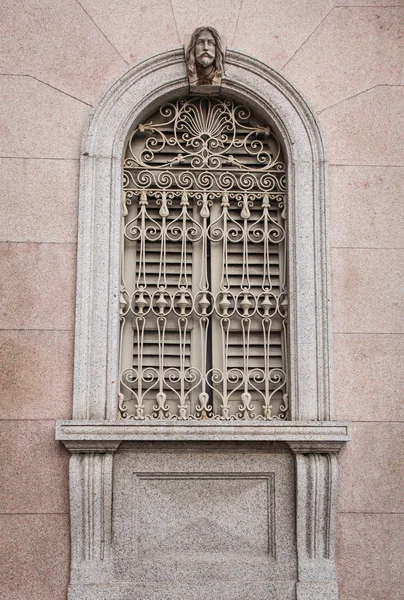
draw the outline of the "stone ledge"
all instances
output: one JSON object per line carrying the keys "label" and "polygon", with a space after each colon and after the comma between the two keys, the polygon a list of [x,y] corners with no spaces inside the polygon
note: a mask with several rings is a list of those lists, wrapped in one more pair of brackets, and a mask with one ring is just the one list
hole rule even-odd
{"label": "stone ledge", "polygon": [[57,421],[56,432],[56,439],[63,442],[69,449],[73,449],[78,441],[84,452],[88,445],[88,451],[100,451],[105,446],[104,451],[108,451],[106,442],[117,442],[116,448],[120,442],[131,441],[274,441],[295,442],[292,449],[296,451],[300,443],[306,452],[311,448],[318,446],[318,451],[338,450],[342,444],[351,439],[351,427],[349,422],[297,422],[227,421],[206,421],[202,422],[168,421]]}

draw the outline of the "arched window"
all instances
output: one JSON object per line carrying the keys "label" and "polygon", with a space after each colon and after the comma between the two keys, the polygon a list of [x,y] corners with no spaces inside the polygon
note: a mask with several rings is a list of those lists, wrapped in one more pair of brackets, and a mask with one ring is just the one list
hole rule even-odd
{"label": "arched window", "polygon": [[121,290],[120,391],[119,412],[121,418],[184,419],[284,419],[288,417],[287,308],[286,171],[281,145],[268,124],[257,118],[248,107],[228,99],[189,97],[162,105],[158,111],[135,127],[127,142],[124,159],[122,227]]}
{"label": "arched window", "polygon": [[228,49],[226,53],[225,71],[217,97],[191,97],[182,47],[132,66],[111,86],[94,110],[84,135],[81,164],[73,420],[58,423],[57,436],[72,453],[70,465],[71,569],[69,600],[124,600],[128,598],[234,598],[234,589],[243,600],[275,598],[285,600],[338,600],[334,556],[338,449],[350,438],[349,424],[333,422],[329,351],[329,302],[324,148],[316,117],[296,89],[276,71],[248,56]]}

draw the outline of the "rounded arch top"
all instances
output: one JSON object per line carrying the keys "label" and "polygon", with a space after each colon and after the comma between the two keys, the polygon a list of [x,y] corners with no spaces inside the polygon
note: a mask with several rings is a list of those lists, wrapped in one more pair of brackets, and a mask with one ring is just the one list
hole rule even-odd
{"label": "rounded arch top", "polygon": [[[189,94],[189,84],[184,59],[184,51],[182,47],[148,58],[130,67],[115,80],[93,109],[82,139],[82,154],[88,156],[121,156],[124,143],[128,132],[134,121],[141,119],[144,114],[152,112],[166,101]],[[251,106],[256,112],[272,122],[285,142],[290,159],[299,161],[306,160],[325,160],[324,144],[318,121],[314,112],[302,95],[285,77],[265,63],[239,51],[227,50],[225,63],[226,73],[222,80],[220,96],[228,96]]]}
{"label": "rounded arch top", "polygon": [[[189,94],[183,47],[162,53],[132,66],[116,79],[93,110],[83,138],[81,168],[75,358],[74,415],[76,419],[115,419],[117,403],[118,341],[119,335],[119,274],[122,159],[127,137],[133,124],[158,109],[160,104]],[[289,265],[291,381],[291,408],[293,421],[323,421],[332,418],[329,353],[329,303],[327,225],[325,195],[325,154],[323,140],[315,114],[294,86],[275,70],[258,60],[239,52],[227,50],[220,95],[227,96],[247,105],[273,125],[283,143],[289,167],[288,187],[290,258]]]}

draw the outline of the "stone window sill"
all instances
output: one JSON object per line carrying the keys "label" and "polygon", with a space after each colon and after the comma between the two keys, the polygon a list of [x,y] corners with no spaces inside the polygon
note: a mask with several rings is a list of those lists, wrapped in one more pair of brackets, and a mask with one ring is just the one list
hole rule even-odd
{"label": "stone window sill", "polygon": [[56,438],[72,451],[102,451],[103,447],[107,452],[110,445],[117,448],[121,442],[132,441],[241,441],[278,442],[298,443],[302,452],[306,444],[308,452],[316,445],[318,451],[337,451],[343,444],[351,439],[351,430],[350,423],[342,422],[309,422],[277,421],[267,422],[250,420],[237,422],[231,421],[109,421],[57,421]]}

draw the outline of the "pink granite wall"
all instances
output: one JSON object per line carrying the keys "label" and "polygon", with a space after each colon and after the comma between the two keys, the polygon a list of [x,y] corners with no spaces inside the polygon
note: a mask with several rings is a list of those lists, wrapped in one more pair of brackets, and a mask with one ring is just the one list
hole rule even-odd
{"label": "pink granite wall", "polygon": [[404,144],[399,122],[404,97],[399,48],[403,43],[403,0],[99,0],[3,0],[0,9],[0,312],[1,465],[0,482],[0,597],[6,600],[63,600],[66,596],[69,561],[67,453],[54,439],[54,419],[71,417],[72,364],[79,149],[83,127],[92,105],[115,76],[133,61],[180,44],[183,34],[204,23],[215,25],[227,37],[229,46],[249,52],[280,70],[300,88],[319,115],[329,148],[334,327],[334,371],[336,418],[353,420],[354,441],[342,451],[340,465],[339,529],[337,551],[341,600],[398,600],[403,597],[402,541],[404,534],[402,478],[403,458],[402,358],[404,353],[403,318],[403,245],[404,203],[399,194],[404,182]]}

